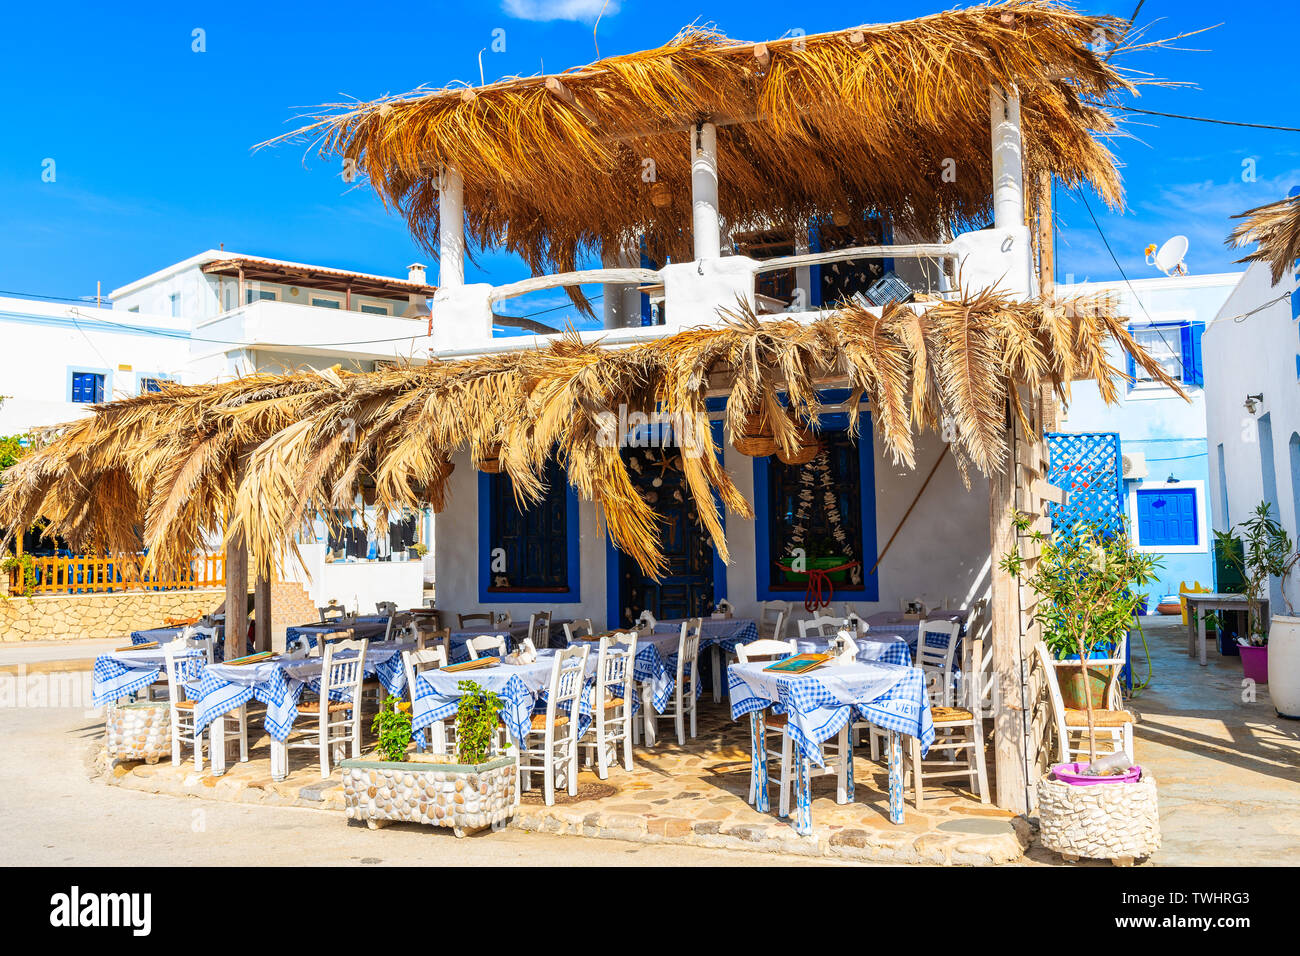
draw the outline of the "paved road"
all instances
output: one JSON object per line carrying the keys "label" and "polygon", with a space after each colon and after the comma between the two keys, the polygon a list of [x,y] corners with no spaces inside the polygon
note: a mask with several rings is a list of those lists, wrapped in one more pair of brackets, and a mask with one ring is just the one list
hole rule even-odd
{"label": "paved road", "polygon": [[378,832],[347,824],[341,814],[308,809],[255,806],[163,796],[119,789],[89,779],[84,756],[102,730],[102,722],[76,708],[0,708],[0,781],[0,863],[38,865],[357,865],[362,864],[457,865],[543,864],[569,866],[632,865],[647,866],[741,865],[746,866],[809,865],[810,860],[683,846],[659,846],[508,831],[457,839],[448,832],[408,825],[392,826]]}

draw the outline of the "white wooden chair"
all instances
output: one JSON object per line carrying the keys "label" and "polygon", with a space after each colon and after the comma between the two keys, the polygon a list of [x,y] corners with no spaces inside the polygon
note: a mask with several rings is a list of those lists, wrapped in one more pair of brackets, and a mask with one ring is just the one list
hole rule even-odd
{"label": "white wooden chair", "polygon": [[772,601],[762,603],[758,629],[760,639],[785,640],[785,628],[791,612],[790,604],[786,602]]}
{"label": "white wooden chair", "polygon": [[577,731],[579,720],[579,704],[584,688],[588,645],[580,644],[571,648],[559,649],[554,656],[545,713],[534,715],[525,738],[520,747],[519,764],[523,790],[531,789],[532,773],[540,771],[543,775],[543,794],[546,805],[553,805],[556,785],[565,785],[570,796],[577,795],[578,760]]}
{"label": "white wooden chair", "polygon": [[800,638],[817,637],[832,638],[840,628],[845,626],[845,619],[828,615],[812,617],[812,619],[798,622]]}
{"label": "white wooden chair", "polygon": [[[446,648],[439,644],[428,648],[402,651],[402,658],[404,671],[406,676],[408,699],[399,706],[413,715],[416,694],[417,676],[424,671],[443,668],[447,665]],[[432,752],[439,754],[447,753],[454,737],[455,715],[442,719],[429,726]]]}
{"label": "white wooden chair", "polygon": [[550,647],[550,635],[552,615],[550,611],[531,613],[526,637],[532,640],[535,648],[545,648]]}
{"label": "white wooden chair", "polygon": [[635,631],[601,637],[599,645],[593,704],[592,738],[584,738],[580,745],[588,754],[588,766],[593,752],[596,758],[597,774],[600,779],[607,779],[610,763],[616,763],[619,744],[623,747],[624,769],[633,770],[634,721],[633,704],[636,695],[634,674],[638,640]]}
{"label": "white wooden chair", "polygon": [[980,663],[983,658],[983,642],[977,638],[967,642],[962,669],[965,707],[941,706],[932,707],[932,716],[936,735],[926,757],[922,758],[919,741],[911,736],[903,755],[904,787],[910,774],[915,793],[915,803],[918,810],[923,806],[926,777],[930,780],[966,777],[971,792],[977,795],[984,805],[990,802],[985,759],[985,740],[980,702],[983,698]]}
{"label": "white wooden chair", "polygon": [[670,718],[674,720],[679,745],[684,746],[686,741],[687,716],[689,715],[689,736],[694,739],[697,733],[697,722],[699,677],[698,654],[703,619],[696,617],[682,622],[679,640],[676,665],[676,681],[673,694],[663,714],[657,713],[652,706],[642,707],[647,746],[656,743],[658,721]]}
{"label": "white wooden chair", "polygon": [[462,629],[480,625],[492,626],[495,622],[494,615],[489,612],[475,612],[467,614],[457,614],[458,628]]}
{"label": "white wooden chair", "polygon": [[[171,758],[173,766],[178,766],[182,759],[181,751],[183,743],[193,750],[195,770],[201,772],[203,767],[203,732],[197,729],[195,721],[195,702],[187,698],[184,681],[193,673],[197,659],[189,656],[190,652],[201,649],[195,641],[176,639],[163,647],[170,711],[171,733]],[[240,763],[249,761],[247,705],[243,704],[237,710],[229,712],[215,719],[224,721],[237,732],[240,746]]]}
{"label": "white wooden chair", "polygon": [[491,656],[502,658],[506,655],[506,637],[501,634],[490,634],[467,638],[465,647],[470,660],[477,660],[480,656],[479,651],[487,650],[492,652]]}
{"label": "white wooden chair", "polygon": [[594,634],[593,624],[590,618],[576,619],[570,622],[564,622],[562,626],[566,640],[566,645],[570,645],[576,640],[590,640]]}
{"label": "white wooden chair", "polygon": [[425,650],[435,647],[441,647],[447,660],[450,661],[451,657],[450,639],[451,629],[449,627],[436,630],[418,630],[416,640],[416,650]]}
{"label": "white wooden chair", "polygon": [[[287,748],[318,750],[322,778],[330,776],[331,757],[336,761],[341,759],[346,744],[350,741],[352,759],[358,759],[361,754],[361,696],[365,661],[369,640],[364,639],[357,641],[324,642],[323,662],[318,699],[300,701],[297,708],[300,716],[308,720],[301,725],[303,738],[286,743]],[[358,653],[339,658],[355,649]]]}
{"label": "white wooden chair", "polygon": [[397,603],[392,601],[381,601],[376,603],[376,611],[378,615],[390,617],[397,613]]}
{"label": "white wooden chair", "polygon": [[[785,731],[787,722],[785,715],[777,715],[769,712],[764,715],[765,727],[764,739],[761,743],[767,754],[769,771],[768,782],[781,789],[790,757],[791,743]],[[797,644],[794,640],[760,639],[745,645],[737,645],[735,651],[736,659],[740,664],[777,660],[797,654]],[[756,803],[761,781],[751,772],[748,800],[751,805]],[[771,775],[772,762],[774,758],[780,761],[780,772],[775,776]],[[769,741],[775,738],[779,740],[779,747],[769,747]]]}
{"label": "white wooden chair", "polygon": [[918,630],[917,649],[914,664],[922,668],[926,675],[927,688],[932,700],[943,706],[951,706],[953,691],[953,665],[956,647],[960,637],[960,624],[952,621],[922,621]]}
{"label": "white wooden chair", "polygon": [[[1089,756],[1087,714],[1085,709],[1066,708],[1061,697],[1057,675],[1057,669],[1078,668],[1078,661],[1053,661],[1045,644],[1039,642],[1034,648],[1046,675],[1046,686],[1052,710],[1059,764],[1087,760]],[[1089,668],[1112,667],[1103,705],[1094,709],[1094,730],[1096,739],[1109,743],[1111,752],[1124,751],[1130,761],[1134,761],[1134,726],[1137,720],[1134,714],[1123,708],[1119,677],[1125,662],[1126,636],[1119,644],[1112,658],[1088,660]]]}

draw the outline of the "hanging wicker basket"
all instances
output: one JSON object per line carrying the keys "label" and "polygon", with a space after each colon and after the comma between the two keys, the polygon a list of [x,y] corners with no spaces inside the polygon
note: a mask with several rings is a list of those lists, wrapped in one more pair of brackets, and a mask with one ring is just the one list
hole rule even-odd
{"label": "hanging wicker basket", "polygon": [[779,460],[788,465],[802,465],[811,462],[822,450],[822,443],[810,427],[795,425],[798,435],[798,443],[794,451],[788,454],[784,452],[778,447],[776,453]]}
{"label": "hanging wicker basket", "polygon": [[737,451],[749,457],[765,457],[774,454],[777,449],[772,430],[762,407],[751,412],[746,416],[741,433],[735,437],[733,444]]}
{"label": "hanging wicker basket", "polygon": [[494,444],[485,448],[478,465],[479,471],[490,474],[498,474],[501,470],[501,462],[500,458],[501,446],[498,444]]}

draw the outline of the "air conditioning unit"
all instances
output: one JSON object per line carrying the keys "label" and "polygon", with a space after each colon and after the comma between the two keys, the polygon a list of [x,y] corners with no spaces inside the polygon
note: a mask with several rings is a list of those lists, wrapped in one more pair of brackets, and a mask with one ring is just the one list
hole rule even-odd
{"label": "air conditioning unit", "polygon": [[1122,479],[1141,479],[1147,477],[1148,471],[1144,452],[1130,452],[1122,454]]}

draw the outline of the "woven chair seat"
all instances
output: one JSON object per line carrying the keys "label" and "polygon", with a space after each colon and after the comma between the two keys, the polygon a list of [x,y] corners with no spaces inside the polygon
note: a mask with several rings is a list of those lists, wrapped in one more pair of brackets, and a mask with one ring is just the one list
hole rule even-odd
{"label": "woven chair seat", "polygon": [[969,721],[974,719],[973,712],[962,708],[948,707],[933,707],[932,712],[932,719],[935,724],[951,722]]}
{"label": "woven chair seat", "polygon": [[[532,730],[545,730],[546,724],[546,714],[537,714],[532,717],[530,728]],[[555,724],[556,728],[566,725],[569,719],[568,716],[557,714],[555,718]]]}
{"label": "woven chair seat", "polygon": [[[1094,715],[1094,726],[1101,728],[1114,728],[1138,723],[1136,717],[1130,712],[1123,710],[1095,710]],[[1087,727],[1088,721],[1086,710],[1069,709],[1065,710],[1065,722],[1067,726],[1072,728]]]}
{"label": "woven chair seat", "polygon": [[625,702],[623,697],[607,697],[605,700],[604,705],[606,709],[614,708],[623,706]]}
{"label": "woven chair seat", "polygon": [[180,710],[193,710],[195,707],[195,701],[187,700],[181,700],[175,702],[174,706]]}
{"label": "woven chair seat", "polygon": [[[320,710],[320,700],[314,700],[312,701],[300,702],[297,709],[300,714],[319,714]],[[353,705],[347,702],[329,702],[328,709],[328,713],[334,713],[351,710]]]}

